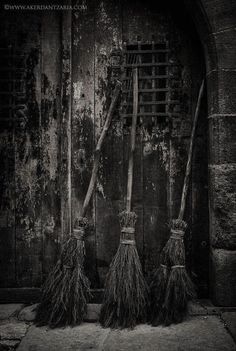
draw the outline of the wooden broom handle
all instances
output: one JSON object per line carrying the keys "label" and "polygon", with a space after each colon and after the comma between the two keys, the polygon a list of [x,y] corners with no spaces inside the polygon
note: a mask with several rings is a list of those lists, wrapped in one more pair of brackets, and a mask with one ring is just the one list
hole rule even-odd
{"label": "wooden broom handle", "polygon": [[181,201],[181,205],[179,214],[178,219],[183,220],[186,204],[187,195],[189,184],[191,168],[192,156],[193,146],[196,130],[198,117],[199,115],[200,107],[204,89],[204,78],[203,80],[199,91],[198,98],[195,112],[192,130],[191,134],[189,150],[188,154],[188,158],[186,167],[184,183],[182,193]]}
{"label": "wooden broom handle", "polygon": [[127,191],[127,200],[126,207],[127,213],[131,211],[132,188],[133,184],[133,174],[134,154],[135,148],[136,128],[137,123],[138,105],[138,68],[134,68],[133,73],[133,112],[132,117],[131,138],[131,147],[129,159],[128,170]]}
{"label": "wooden broom handle", "polygon": [[110,125],[115,108],[119,95],[121,88],[121,81],[118,80],[115,87],[114,92],[110,106],[107,115],[106,120],[99,138],[94,154],[94,161],[93,166],[92,173],[89,185],[85,198],[82,209],[80,215],[82,218],[85,214],[88,206],[94,189],[97,177],[98,170],[101,151],[102,146],[106,135]]}

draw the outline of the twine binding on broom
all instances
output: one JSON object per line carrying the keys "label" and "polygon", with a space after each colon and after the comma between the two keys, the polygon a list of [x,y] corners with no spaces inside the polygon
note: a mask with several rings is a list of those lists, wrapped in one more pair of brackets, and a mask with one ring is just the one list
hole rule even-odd
{"label": "twine binding on broom", "polygon": [[122,244],[131,245],[135,245],[135,239],[134,235],[135,233],[135,229],[132,227],[123,227],[121,230],[121,234],[122,234],[120,239],[120,243]]}
{"label": "twine binding on broom", "polygon": [[171,234],[170,239],[178,239],[183,240],[184,236],[184,232],[183,230],[171,229]]}

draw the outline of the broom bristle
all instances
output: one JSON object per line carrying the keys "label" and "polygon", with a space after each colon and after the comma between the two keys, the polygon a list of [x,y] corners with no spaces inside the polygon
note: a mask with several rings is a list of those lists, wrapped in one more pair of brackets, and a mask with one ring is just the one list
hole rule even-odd
{"label": "broom bristle", "polygon": [[[166,259],[166,264],[170,266],[177,264],[176,262],[180,262],[185,255],[185,249],[183,239],[184,232],[187,226],[186,222],[176,219],[172,220],[171,233],[170,237],[167,242],[163,249],[163,253]],[[176,231],[180,232],[177,234],[174,232]]]}
{"label": "broom bristle", "polygon": [[186,270],[185,265],[185,250],[183,236],[187,226],[186,222],[182,220],[177,219],[172,221],[171,235],[167,243],[164,248],[164,253],[169,265],[171,269],[166,290],[166,293],[164,305],[164,324],[168,325],[172,323],[178,323],[182,321],[187,311],[187,307],[188,301],[192,299],[195,295],[195,289],[193,284]]}
{"label": "broom bristle", "polygon": [[188,301],[195,297],[195,289],[193,284],[191,280],[188,275],[184,266],[173,266],[170,274],[167,286],[164,306],[165,310],[165,314],[164,321],[165,325],[169,325],[172,323],[178,323],[182,321],[187,312],[187,307]]}
{"label": "broom bristle", "polygon": [[119,328],[132,328],[137,324],[146,321],[147,313],[148,289],[142,271],[142,269],[137,250],[134,239],[134,228],[137,216],[134,212],[129,212],[125,211],[120,214],[120,222],[122,227],[124,227],[121,234],[124,234],[116,254],[112,260],[106,280],[105,287],[104,299],[100,315],[100,322],[104,327]]}
{"label": "broom bristle", "polygon": [[72,236],[64,245],[61,255],[54,268],[47,279],[42,290],[42,296],[41,301],[36,311],[36,319],[35,321],[37,325],[44,325],[48,324],[51,327],[80,324],[82,321],[86,313],[87,301],[90,296],[90,284],[88,279],[85,275],[83,266],[84,254],[84,242]]}
{"label": "broom bristle", "polygon": [[146,321],[147,305],[147,286],[142,273],[142,269],[137,250],[135,245],[120,244],[117,252],[110,266],[110,269],[106,280],[105,287],[104,300],[100,315],[100,322],[104,327],[119,328],[132,328],[137,324]]}
{"label": "broom bristle", "polygon": [[164,319],[164,303],[166,290],[168,279],[168,275],[169,275],[167,266],[161,263],[159,267],[156,271],[151,282],[150,287],[150,310],[149,314],[150,318],[150,321],[153,326],[158,326],[159,324],[163,323]]}

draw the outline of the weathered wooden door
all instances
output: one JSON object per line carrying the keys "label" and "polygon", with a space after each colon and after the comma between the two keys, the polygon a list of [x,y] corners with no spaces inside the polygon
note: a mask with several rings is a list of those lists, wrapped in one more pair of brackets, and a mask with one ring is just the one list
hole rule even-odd
{"label": "weathered wooden door", "polygon": [[[89,225],[86,238],[86,269],[93,287],[102,288],[110,262],[118,247],[120,234],[118,215],[125,205],[126,188],[132,106],[129,106],[128,91],[133,86],[129,78],[133,56],[139,57],[139,118],[135,159],[133,210],[137,213],[136,240],[145,275],[149,276],[153,268],[157,266],[160,252],[169,235],[168,224],[178,213],[193,114],[204,68],[201,50],[193,25],[188,19],[179,0],[174,9],[173,1],[88,0],[82,9],[60,13],[55,11],[33,13],[29,16],[27,12],[1,13],[0,50],[1,58],[0,97],[0,151],[2,172],[0,182],[0,287],[40,287],[57,258],[62,243],[69,234],[69,228],[79,214],[89,182],[93,160],[93,151],[108,110],[115,81],[119,75],[122,62],[126,64],[123,91],[103,149],[96,190],[88,211]],[[201,291],[206,295],[208,276],[207,145],[206,106],[202,106],[195,146],[190,190],[185,217],[189,225],[186,237],[188,264]]]}
{"label": "weathered wooden door", "polygon": [[[132,105],[129,106],[128,90],[133,87],[130,78],[133,55],[139,58],[139,120],[137,134],[137,148],[135,156],[134,186],[132,207],[138,216],[136,228],[136,241],[146,277],[157,266],[160,252],[169,235],[168,222],[178,214],[192,121],[198,91],[204,70],[202,62],[201,50],[192,27],[183,21],[185,15],[166,6],[158,7],[157,3],[138,1],[106,1],[92,2],[87,13],[74,13],[72,21],[72,72],[73,86],[72,109],[72,202],[73,221],[77,215],[86,192],[92,165],[92,153],[108,109],[115,80],[119,76],[121,65],[125,62],[125,78],[123,82],[123,91],[103,150],[96,192],[90,211],[90,226],[86,240],[87,254],[86,265],[93,287],[102,287],[110,262],[118,247],[120,232],[118,215],[125,205],[126,187]],[[208,239],[207,186],[206,117],[203,106],[197,135],[191,186],[186,214],[186,219],[189,225],[186,237],[188,264],[201,289],[206,291],[207,281],[207,246]]]}

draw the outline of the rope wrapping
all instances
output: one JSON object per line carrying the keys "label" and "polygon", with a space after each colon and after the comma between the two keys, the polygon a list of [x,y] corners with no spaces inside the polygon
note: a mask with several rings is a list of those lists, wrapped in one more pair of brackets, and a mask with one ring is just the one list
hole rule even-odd
{"label": "rope wrapping", "polygon": [[123,227],[121,230],[121,236],[120,243],[122,244],[131,245],[135,245],[135,238],[134,233],[135,235],[135,229],[132,227]]}
{"label": "rope wrapping", "polygon": [[171,229],[171,234],[170,238],[172,239],[183,240],[185,232],[183,230]]}
{"label": "rope wrapping", "polygon": [[80,227],[81,228],[74,228],[73,231],[73,236],[78,240],[79,240],[83,241],[84,239],[85,232],[84,228]]}

